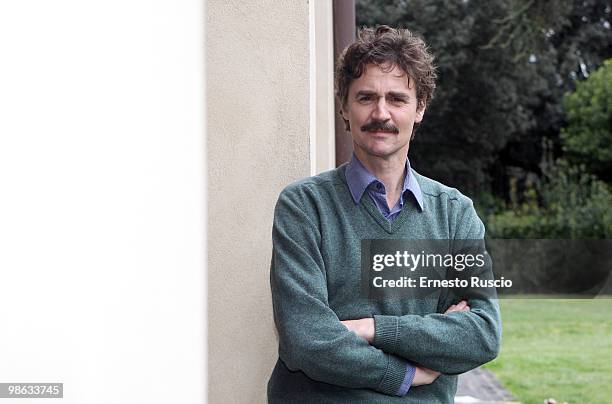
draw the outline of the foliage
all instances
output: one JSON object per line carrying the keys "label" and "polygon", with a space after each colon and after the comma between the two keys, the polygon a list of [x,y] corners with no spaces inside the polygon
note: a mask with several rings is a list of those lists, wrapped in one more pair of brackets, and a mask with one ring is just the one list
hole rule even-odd
{"label": "foliage", "polygon": [[561,103],[565,91],[573,90],[575,81],[583,78],[599,66],[604,58],[612,57],[612,36],[610,32],[610,0],[466,0],[449,2],[441,0],[357,0],[357,26],[384,24],[411,29],[424,37],[436,58],[439,76],[435,99],[426,112],[424,120],[411,147],[411,163],[421,172],[472,195],[481,192],[491,192],[507,199],[508,166],[515,166],[540,174],[539,164],[543,153],[540,145],[543,137],[556,139],[565,120]]}
{"label": "foliage", "polygon": [[605,183],[585,172],[584,167],[571,166],[567,162],[560,160],[546,175],[539,194],[532,188],[525,192],[524,202],[512,205],[508,209],[488,216],[487,224],[488,238],[565,238],[569,239],[592,238],[612,238],[612,194]]}
{"label": "foliage", "polygon": [[563,104],[567,113],[568,127],[562,129],[561,134],[563,141],[564,149],[573,161],[584,164],[590,171],[605,179],[609,182],[612,180],[612,59],[608,60],[585,81],[578,83],[575,92],[566,94]]}
{"label": "foliage", "polygon": [[[504,147],[513,135],[527,130],[533,124],[526,106],[531,90],[525,86],[530,81],[519,79],[525,70],[516,68],[511,54],[498,48],[480,50],[495,33],[490,20],[506,15],[501,2],[485,2],[478,0],[467,2],[449,2],[441,0],[414,0],[410,1],[381,2],[377,1],[358,2],[358,25],[373,25],[380,23],[409,28],[423,36],[436,57],[439,78],[434,101],[428,108],[423,122],[411,147],[411,161],[418,170],[443,182],[457,187],[469,193],[476,192],[488,179],[487,168],[495,159],[496,153]],[[519,98],[519,92],[527,95]]]}

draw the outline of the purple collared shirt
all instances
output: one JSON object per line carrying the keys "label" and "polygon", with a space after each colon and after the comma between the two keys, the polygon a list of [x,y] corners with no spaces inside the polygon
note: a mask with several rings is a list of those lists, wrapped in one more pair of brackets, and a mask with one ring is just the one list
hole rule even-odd
{"label": "purple collared shirt", "polygon": [[[386,191],[383,183],[367,170],[353,152],[352,158],[346,169],[346,178],[349,189],[355,203],[358,204],[366,191],[381,213],[387,220],[391,221],[398,216],[409,197],[409,193],[412,193],[420,209],[423,210],[423,198],[419,184],[411,173],[410,164],[408,158],[406,161],[405,176],[401,196],[395,206],[391,209],[388,208],[386,197]],[[407,367],[406,375],[398,391],[397,395],[402,396],[406,395],[413,381],[416,369],[412,364],[408,364]]]}
{"label": "purple collared shirt", "polygon": [[385,185],[364,167],[354,153],[351,160],[346,169],[346,178],[350,192],[356,205],[366,191],[379,210],[387,220],[391,221],[396,218],[409,198],[410,193],[413,195],[420,209],[424,209],[422,193],[419,184],[411,173],[410,163],[406,158],[406,163],[405,176],[401,196],[395,206],[390,210],[387,204]]}

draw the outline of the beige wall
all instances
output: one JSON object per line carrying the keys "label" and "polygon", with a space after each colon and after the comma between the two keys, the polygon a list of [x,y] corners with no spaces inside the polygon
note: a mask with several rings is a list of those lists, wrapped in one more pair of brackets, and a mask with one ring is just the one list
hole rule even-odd
{"label": "beige wall", "polygon": [[271,253],[271,227],[274,205],[279,192],[290,182],[309,175],[310,168],[309,147],[309,5],[307,1],[215,0],[207,3],[206,50],[206,68],[208,192],[208,341],[209,403],[265,403],[266,384],[277,355],[277,341],[274,329],[269,284],[269,269]]}

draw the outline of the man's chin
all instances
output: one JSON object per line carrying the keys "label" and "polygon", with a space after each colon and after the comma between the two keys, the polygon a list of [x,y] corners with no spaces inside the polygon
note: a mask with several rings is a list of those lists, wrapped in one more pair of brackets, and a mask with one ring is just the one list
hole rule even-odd
{"label": "man's chin", "polygon": [[397,154],[401,150],[387,147],[383,148],[378,148],[372,147],[374,148],[369,148],[364,150],[367,155],[374,157],[383,159],[387,159]]}
{"label": "man's chin", "polygon": [[354,147],[359,157],[362,156],[366,159],[368,155],[375,158],[387,159],[404,153],[404,149],[407,155],[408,149],[406,144],[400,145],[394,142],[395,138],[385,137],[387,138],[376,139],[374,138],[364,139],[364,142],[354,142]]}

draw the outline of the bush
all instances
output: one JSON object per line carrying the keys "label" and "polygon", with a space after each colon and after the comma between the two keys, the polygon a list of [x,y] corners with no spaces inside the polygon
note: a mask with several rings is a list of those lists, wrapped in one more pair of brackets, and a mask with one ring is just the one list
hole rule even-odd
{"label": "bush", "polygon": [[540,191],[540,202],[534,189],[525,191],[524,202],[517,206],[510,206],[508,210],[492,214],[487,217],[487,229],[489,238],[559,238],[573,239],[592,238],[608,238],[612,236],[612,194],[606,184],[586,172],[583,166],[572,166],[560,159],[552,169],[547,172]]}
{"label": "bush", "polygon": [[584,81],[578,83],[575,91],[564,95],[563,105],[567,116],[568,126],[561,131],[561,136],[564,145],[564,149],[571,161],[585,165],[589,171],[609,181],[612,167],[612,58],[605,61],[603,65]]}

